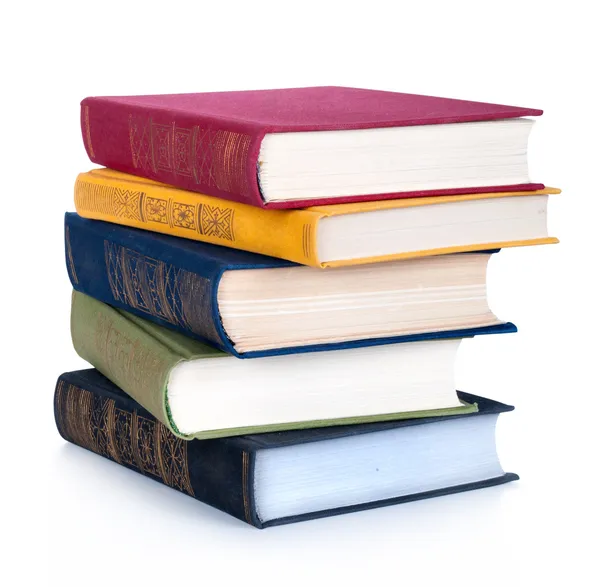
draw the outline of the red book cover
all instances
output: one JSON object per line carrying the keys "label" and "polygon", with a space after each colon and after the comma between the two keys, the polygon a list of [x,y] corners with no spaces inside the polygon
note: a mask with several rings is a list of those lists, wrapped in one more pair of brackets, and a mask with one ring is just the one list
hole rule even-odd
{"label": "red book cover", "polygon": [[261,196],[257,174],[258,156],[262,140],[267,133],[361,129],[483,121],[541,115],[541,110],[410,94],[340,87],[314,87],[289,89],[118,97],[89,97],[81,102],[81,128],[87,153],[94,163],[189,190],[261,207],[276,208],[300,208],[308,206],[408,197],[501,191],[543,189],[543,184],[532,184],[355,196],[265,203]]}

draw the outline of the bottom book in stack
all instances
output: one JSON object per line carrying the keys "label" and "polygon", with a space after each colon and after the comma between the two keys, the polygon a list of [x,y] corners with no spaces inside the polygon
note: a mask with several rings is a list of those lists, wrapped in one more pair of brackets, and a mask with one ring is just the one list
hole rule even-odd
{"label": "bottom book in stack", "polygon": [[499,413],[511,411],[514,407],[458,391],[461,402],[477,406],[477,410],[449,415],[241,436],[204,440],[185,440],[175,435],[141,406],[96,370],[90,369],[63,374],[58,379],[54,402],[56,423],[60,433],[65,439],[176,489],[259,528],[394,504],[500,484],[518,479],[518,475],[503,472],[496,450],[495,427]]}

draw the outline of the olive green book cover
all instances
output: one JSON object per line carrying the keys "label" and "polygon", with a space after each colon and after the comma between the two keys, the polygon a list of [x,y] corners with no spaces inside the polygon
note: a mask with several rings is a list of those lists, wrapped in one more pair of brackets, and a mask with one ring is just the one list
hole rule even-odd
{"label": "olive green book cover", "polygon": [[179,437],[204,439],[266,432],[405,419],[412,418],[462,414],[477,411],[477,405],[464,404],[458,407],[388,414],[349,417],[327,420],[318,420],[276,423],[262,426],[252,426],[213,430],[200,430],[191,434],[183,434],[179,429],[169,407],[168,386],[171,371],[181,362],[206,358],[222,358],[229,361],[261,361],[266,359],[238,359],[218,349],[103,303],[82,293],[74,291],[72,300],[71,327],[72,340],[77,353],[142,406]]}

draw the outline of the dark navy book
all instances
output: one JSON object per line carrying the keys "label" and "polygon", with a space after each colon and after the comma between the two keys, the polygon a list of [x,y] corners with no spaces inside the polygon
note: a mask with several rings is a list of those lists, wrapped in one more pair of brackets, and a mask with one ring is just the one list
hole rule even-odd
{"label": "dark navy book", "polygon": [[[466,296],[456,285],[445,316],[447,327],[437,328],[430,315],[432,298],[453,289],[441,287],[427,289],[422,284],[424,278],[436,284],[435,271],[456,283],[453,272],[441,265],[464,260],[456,271],[464,271],[465,259],[478,260],[479,266],[473,269],[480,282],[490,252],[443,256],[417,261],[426,265],[417,276],[414,289],[380,292],[377,287],[379,272],[393,266],[388,262],[359,267],[331,269],[308,268],[280,259],[79,217],[75,212],[65,215],[65,247],[68,272],[74,289],[108,304],[215,346],[235,356],[242,358],[359,347],[444,338],[461,338],[484,334],[516,332],[513,323],[501,323],[480,300],[477,312],[464,305],[466,299],[483,300],[485,295],[485,283],[477,283]],[[260,269],[280,270],[276,276],[264,279],[275,292],[265,296],[260,279],[233,282],[232,278]],[[402,313],[406,322],[417,321],[417,327],[407,334],[390,335],[389,325]],[[340,283],[314,281],[326,273],[340,277]],[[463,304],[464,319],[452,315],[458,304]],[[353,282],[361,283],[361,291],[354,296],[351,291]],[[425,299],[414,303],[420,291],[424,291]],[[298,343],[303,331],[313,335]],[[473,316],[483,316],[474,328]],[[372,330],[360,335],[365,324]],[[403,260],[393,265],[401,271]],[[356,324],[356,336],[348,322]]]}
{"label": "dark navy book", "polygon": [[478,412],[458,415],[251,435],[210,440],[184,440],[175,436],[143,408],[94,369],[64,373],[57,381],[54,402],[56,425],[63,438],[186,494],[259,528],[346,513],[497,485],[518,479],[518,475],[503,472],[496,453],[495,424],[499,414],[513,410],[511,406],[459,391],[462,400],[478,404]]}

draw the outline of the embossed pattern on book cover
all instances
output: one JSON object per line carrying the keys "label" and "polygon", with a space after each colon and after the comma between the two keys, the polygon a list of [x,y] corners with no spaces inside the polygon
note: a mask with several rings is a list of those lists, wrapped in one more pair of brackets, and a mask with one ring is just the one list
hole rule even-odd
{"label": "embossed pattern on book cover", "polygon": [[60,434],[67,440],[114,461],[160,481],[166,485],[193,496],[194,492],[190,480],[188,460],[188,442],[175,436],[160,422],[139,415],[137,410],[130,411],[116,408],[115,400],[96,394],[59,379],[55,395],[55,414]]}

